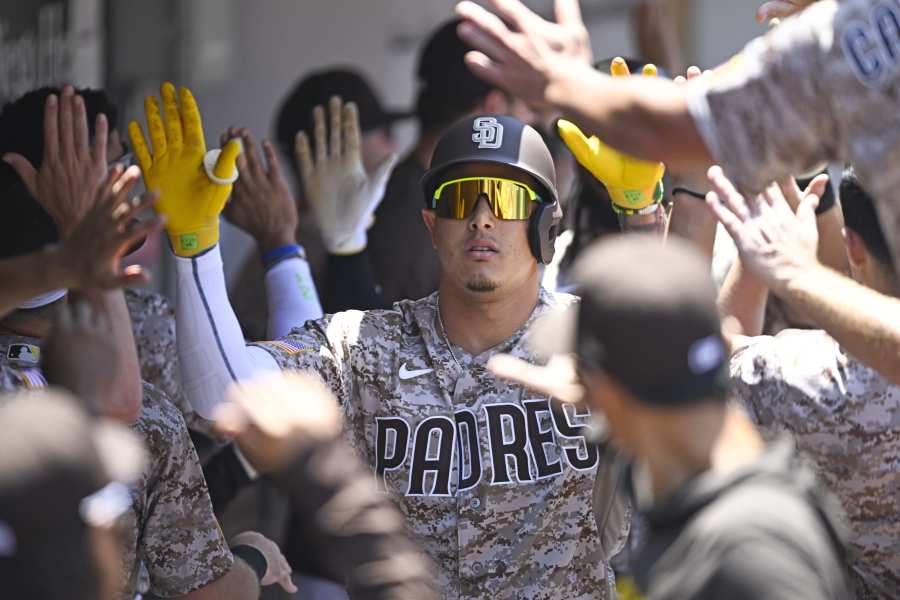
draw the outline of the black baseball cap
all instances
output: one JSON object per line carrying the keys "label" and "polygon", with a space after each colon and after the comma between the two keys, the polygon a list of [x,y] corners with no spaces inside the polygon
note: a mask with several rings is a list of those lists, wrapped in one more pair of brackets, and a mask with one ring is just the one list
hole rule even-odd
{"label": "black baseball cap", "polygon": [[[130,506],[131,500],[125,484],[139,478],[145,462],[143,448],[135,436],[124,426],[92,418],[77,399],[64,392],[52,389],[36,393],[23,393],[5,398],[0,406],[0,505],[0,581],[4,582],[4,593],[10,593],[9,582],[26,597],[84,597],[79,593],[92,584],[89,526],[110,522]],[[55,594],[68,585],[73,587],[64,595]]]}
{"label": "black baseball cap", "polygon": [[297,132],[304,131],[312,140],[313,132],[313,109],[320,105],[327,109],[330,99],[334,96],[339,96],[345,102],[353,102],[357,105],[361,131],[365,132],[389,125],[396,121],[412,117],[411,111],[405,110],[394,110],[386,109],[369,83],[362,74],[352,68],[330,68],[311,73],[298,82],[282,103],[277,114],[275,127],[276,137],[283,152],[292,157],[294,156],[294,143]]}
{"label": "black baseball cap", "polygon": [[456,121],[464,114],[469,111],[492,90],[493,86],[476,76],[465,63],[464,57],[472,48],[458,36],[457,29],[462,20],[455,19],[446,22],[434,30],[429,36],[419,54],[416,73],[418,82],[418,91],[415,112],[424,127]]}
{"label": "black baseball cap", "polygon": [[688,405],[706,399],[725,399],[728,389],[728,357],[716,302],[717,295],[708,264],[694,247],[682,240],[671,238],[664,244],[656,237],[642,235],[628,235],[597,241],[578,258],[573,268],[573,280],[581,300],[574,319],[573,346],[580,364],[587,369],[600,369],[623,385],[641,402],[662,406]]}

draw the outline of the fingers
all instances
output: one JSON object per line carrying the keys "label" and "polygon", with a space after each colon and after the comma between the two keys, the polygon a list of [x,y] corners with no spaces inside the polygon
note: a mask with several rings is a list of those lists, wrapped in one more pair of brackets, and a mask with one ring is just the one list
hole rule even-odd
{"label": "fingers", "polygon": [[495,62],[484,53],[477,51],[469,51],[464,57],[467,65],[474,74],[478,77],[501,88],[506,88],[506,80],[504,71],[499,63]]}
{"label": "fingers", "polygon": [[164,82],[161,87],[161,94],[165,118],[165,129],[168,146],[170,151],[176,153],[180,153],[182,149],[183,139],[181,116],[178,107],[175,88],[173,84],[169,82]]}
{"label": "fingers", "polygon": [[229,438],[235,438],[241,436],[248,428],[250,424],[249,418],[245,409],[240,405],[234,402],[227,402],[220,405],[216,410],[214,416],[214,431]]}
{"label": "fingers", "polygon": [[73,147],[76,157],[83,158],[88,156],[90,143],[85,106],[83,98],[77,94],[72,101]]}
{"label": "fingers", "polygon": [[484,30],[477,27],[470,23],[464,22],[458,26],[458,33],[471,47],[478,48],[491,57],[497,57],[509,55],[509,51],[505,44],[501,42],[493,35]]}
{"label": "fingers", "polygon": [[155,97],[147,96],[144,102],[145,112],[148,130],[152,146],[153,156],[158,157],[167,151],[166,137],[158,103]]}
{"label": "fingers", "polygon": [[99,165],[106,165],[107,161],[108,127],[108,122],[106,116],[101,113],[96,116],[95,123],[92,156],[95,163]]}
{"label": "fingers", "polygon": [[191,91],[186,87],[182,86],[179,90],[179,96],[181,104],[181,119],[184,139],[183,144],[187,146],[197,147],[205,152],[206,146],[201,117],[198,105]]}
{"label": "fingers", "polygon": [[584,27],[584,23],[578,0],[556,0],[555,7],[555,14],[556,22],[569,28],[578,27]]}
{"label": "fingers", "polygon": [[128,195],[141,176],[138,168],[131,166],[119,177],[115,181],[110,192],[115,196],[116,205],[125,202]]}
{"label": "fingers", "polygon": [[359,120],[357,107],[355,103],[349,102],[343,107],[343,130],[345,147],[344,152],[346,158],[350,161],[361,161],[361,149]]}
{"label": "fingers", "polygon": [[237,139],[232,139],[222,148],[213,171],[215,176],[223,179],[227,179],[233,176],[236,168],[236,160],[241,151],[241,142]]}
{"label": "fingers", "polygon": [[580,162],[586,157],[590,155],[591,151],[588,139],[586,137],[575,124],[563,119],[559,119],[557,126],[560,136],[572,153]]}
{"label": "fingers", "polygon": [[506,21],[514,25],[517,30],[523,31],[528,23],[537,20],[543,20],[534,13],[518,0],[489,0],[499,15]]}
{"label": "fingers", "polygon": [[72,108],[74,89],[68,85],[63,87],[59,105],[59,150],[62,156],[73,156],[74,142]]}
{"label": "fingers", "polygon": [[[123,226],[134,219],[134,215],[138,214],[145,209],[153,206],[159,200],[159,194],[155,192],[143,194],[119,205],[126,207],[117,217],[117,226]],[[154,220],[142,222],[141,227],[150,226]],[[162,216],[155,220],[162,220]]]}
{"label": "fingers", "polygon": [[737,190],[732,183],[725,175],[720,166],[714,166],[709,169],[707,176],[712,185],[720,203],[724,205],[737,217],[742,221],[749,219],[751,215],[748,205],[745,199]]}
{"label": "fingers", "polygon": [[317,166],[323,164],[327,157],[326,140],[326,132],[324,108],[320,106],[316,106],[313,111],[315,146],[315,158]]}
{"label": "fingers", "polygon": [[341,98],[336,96],[332,96],[329,102],[330,126],[330,155],[333,157],[340,157],[342,153],[341,142]]}
{"label": "fingers", "polygon": [[157,216],[142,222],[141,222],[130,230],[127,234],[124,234],[119,244],[119,252],[124,252],[138,242],[151,236],[155,235],[161,231],[164,225],[164,218]]}
{"label": "fingers", "polygon": [[152,159],[140,125],[135,121],[130,121],[128,127],[128,132],[129,138],[140,168],[145,173],[149,172],[152,165]]}
{"label": "fingers", "polygon": [[268,169],[268,174],[271,180],[278,181],[283,179],[278,158],[273,145],[270,140],[264,140],[262,143],[263,151],[266,161]]}
{"label": "fingers", "polygon": [[242,163],[245,164],[245,169],[252,178],[257,178],[265,172],[257,149],[255,140],[248,129],[242,129],[239,134],[244,143],[244,150]]}
{"label": "fingers", "polygon": [[737,216],[732,213],[730,209],[723,204],[719,196],[716,192],[712,191],[706,195],[706,205],[716,218],[725,228],[734,241],[738,239],[741,228],[742,222]]}
{"label": "fingers", "polygon": [[630,71],[626,62],[622,57],[616,57],[611,61],[610,68],[610,74],[614,77],[625,77],[630,75]]}
{"label": "fingers", "polygon": [[54,94],[50,94],[45,102],[44,117],[44,160],[54,161],[58,159],[60,142],[59,137],[58,121],[59,117],[59,98]]}
{"label": "fingers", "polygon": [[37,172],[33,165],[22,155],[15,153],[8,153],[3,155],[3,160],[9,164],[13,168],[23,181],[30,195],[35,198],[38,198],[37,187]]}
{"label": "fingers", "polygon": [[642,75],[646,77],[654,77],[658,75],[658,68],[653,63],[647,63],[642,69]]}
{"label": "fingers", "polygon": [[[478,51],[489,52],[491,57],[501,62],[508,62],[512,55],[505,43],[513,34],[502,20],[495,14],[470,1],[466,0],[458,4],[456,8],[457,15],[464,20],[458,27],[457,31],[461,38]],[[492,43],[489,48],[486,44],[485,39],[490,39]],[[481,31],[481,35],[476,34]]]}
{"label": "fingers", "polygon": [[295,138],[295,149],[298,171],[300,172],[304,185],[309,185],[313,170],[313,166],[308,136],[304,131],[299,131]]}
{"label": "fingers", "polygon": [[830,177],[824,173],[818,175],[811,181],[803,192],[804,197],[811,194],[821,198],[824,193]]}

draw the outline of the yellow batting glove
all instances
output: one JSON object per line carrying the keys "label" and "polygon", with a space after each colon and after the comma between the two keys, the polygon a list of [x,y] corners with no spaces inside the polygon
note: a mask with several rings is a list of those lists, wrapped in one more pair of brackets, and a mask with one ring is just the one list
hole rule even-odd
{"label": "yellow batting glove", "polygon": [[219,218],[237,176],[236,160],[241,150],[238,140],[230,140],[223,149],[207,152],[199,109],[191,92],[185,87],[179,88],[180,108],[174,85],[166,81],[161,87],[165,127],[156,97],[146,97],[144,103],[147,126],[152,146],[151,154],[140,126],[136,121],[129,122],[129,135],[148,190],[158,190],[161,196],[153,209],[166,217],[166,228],[174,252],[181,256],[193,256],[215,245],[219,238]]}
{"label": "yellow batting glove", "polygon": [[[640,160],[609,147],[595,136],[586,137],[575,124],[565,120],[558,120],[558,129],[561,137],[580,164],[593,174],[607,188],[613,203],[613,208],[622,213],[633,214],[662,200],[662,178],[665,172],[664,163]],[[615,58],[611,65],[611,74],[615,77],[622,77],[630,75],[627,65],[623,59]],[[656,67],[647,64],[643,70],[643,76],[656,76]]]}

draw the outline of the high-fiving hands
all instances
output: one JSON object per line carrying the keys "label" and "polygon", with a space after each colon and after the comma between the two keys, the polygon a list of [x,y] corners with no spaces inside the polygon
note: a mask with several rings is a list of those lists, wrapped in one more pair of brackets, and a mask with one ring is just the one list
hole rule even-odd
{"label": "high-fiving hands", "polygon": [[592,53],[588,33],[582,18],[578,0],[556,0],[555,7],[556,22],[547,21],[536,14],[518,0],[489,0],[497,15],[470,1],[466,0],[457,4],[456,13],[463,21],[459,27],[460,37],[475,49],[466,55],[466,62],[477,75],[537,107],[548,107],[547,92],[555,76],[572,69],[591,69]]}
{"label": "high-fiving hands", "polygon": [[393,153],[376,167],[371,175],[366,173],[361,156],[359,119],[356,104],[350,103],[342,104],[340,97],[333,97],[329,104],[330,122],[328,134],[326,138],[325,109],[318,105],[314,110],[315,158],[311,152],[307,133],[300,131],[296,137],[296,155],[305,195],[317,221],[324,244],[329,253],[348,255],[360,252],[367,244],[366,230],[371,224],[373,214],[383,196],[387,181],[397,157]]}
{"label": "high-fiving hands", "polygon": [[106,117],[101,112],[96,118],[93,143],[91,143],[84,101],[81,96],[75,95],[73,86],[67,85],[62,88],[60,95],[52,94],[46,98],[44,113],[44,151],[40,168],[36,169],[24,156],[14,153],[7,154],[2,158],[13,167],[22,179],[29,193],[47,212],[55,222],[63,239],[74,229],[94,204],[97,192],[107,176],[107,156],[108,126]]}
{"label": "high-fiving hands", "polygon": [[241,176],[234,184],[231,198],[224,210],[225,217],[234,225],[244,230],[256,240],[262,253],[283,246],[296,243],[296,231],[298,224],[298,212],[296,202],[282,174],[272,143],[268,139],[262,142],[264,161],[257,150],[256,141],[247,128],[232,128],[221,135],[220,142],[224,148],[231,139],[241,139],[244,151],[238,156],[237,163]]}
{"label": "high-fiving hands", "polygon": [[237,140],[231,140],[219,151],[207,152],[198,105],[191,92],[185,87],[180,87],[177,99],[175,87],[167,82],[160,87],[165,116],[165,126],[156,97],[146,97],[144,105],[152,152],[147,144],[140,126],[136,121],[129,122],[129,135],[144,176],[147,189],[159,192],[160,198],[154,209],[167,217],[166,227],[174,252],[182,256],[193,256],[215,245],[219,238],[219,218],[237,176],[236,159],[242,148]]}
{"label": "high-fiving hands", "polygon": [[[606,145],[596,136],[586,137],[575,124],[561,119],[558,123],[560,135],[580,164],[590,171],[594,176],[606,186],[612,200],[614,210],[621,213],[634,214],[659,203],[662,199],[662,178],[666,170],[664,163],[639,160],[616,150]],[[630,73],[626,62],[617,56],[611,63],[611,75],[615,77],[629,77]],[[656,66],[647,64],[643,71],[643,76],[655,76],[657,71]]]}
{"label": "high-fiving hands", "polygon": [[741,195],[719,166],[710,167],[708,176],[714,191],[707,194],[707,204],[726,229],[736,244],[743,265],[766,283],[773,292],[778,293],[803,271],[818,264],[817,256],[818,234],[815,209],[827,181],[827,175],[816,177],[807,188],[794,211],[785,198],[783,188],[776,183],[771,184],[756,198],[748,199]]}

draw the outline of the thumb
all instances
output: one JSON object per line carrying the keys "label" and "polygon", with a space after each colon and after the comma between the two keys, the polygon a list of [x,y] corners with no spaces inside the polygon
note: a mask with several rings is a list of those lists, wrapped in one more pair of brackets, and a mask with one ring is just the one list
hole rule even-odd
{"label": "thumb", "polygon": [[232,177],[236,168],[236,160],[242,149],[240,142],[236,139],[232,139],[223,147],[217,160],[213,171],[216,177],[227,179]]}
{"label": "thumb", "polygon": [[808,193],[801,201],[796,211],[796,215],[801,222],[805,224],[812,223],[812,227],[816,227],[816,217],[815,210],[818,206],[820,199],[819,195],[812,193]]}
{"label": "thumb", "polygon": [[36,190],[37,184],[37,172],[29,160],[20,154],[16,153],[8,153],[3,155],[3,160],[10,165],[21,178],[25,184],[27,190],[32,197],[37,198]]}
{"label": "thumb", "polygon": [[560,136],[566,145],[579,162],[584,165],[592,153],[592,148],[589,140],[575,124],[563,119],[559,119],[557,126]]}

